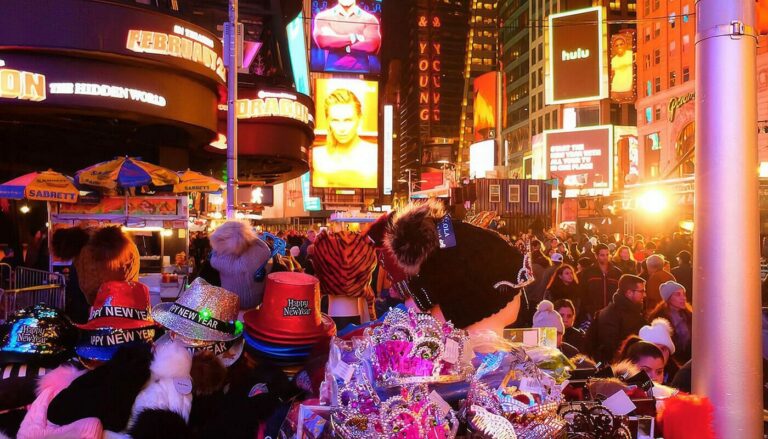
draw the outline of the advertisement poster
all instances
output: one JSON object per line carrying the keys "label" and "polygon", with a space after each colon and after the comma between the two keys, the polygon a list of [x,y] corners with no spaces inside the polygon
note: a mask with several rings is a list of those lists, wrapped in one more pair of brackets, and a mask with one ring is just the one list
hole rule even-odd
{"label": "advertisement poster", "polygon": [[381,71],[379,54],[382,38],[380,25],[382,6],[382,0],[311,0],[312,30],[310,61],[310,70],[318,72],[333,72],[377,74]]}
{"label": "advertisement poster", "polygon": [[378,187],[378,83],[374,81],[343,79],[329,79],[319,78],[316,83],[316,143],[311,151],[312,185],[317,188],[367,188],[374,189]]}
{"label": "advertisement poster", "polygon": [[[480,76],[473,81],[474,111],[473,110],[474,117],[473,128],[475,141],[479,141],[492,138],[497,125],[497,76],[497,72],[489,72]],[[506,126],[506,104],[502,110],[502,126]],[[502,84],[506,83],[502,78]]]}
{"label": "advertisement poster", "polygon": [[603,7],[594,7],[550,15],[549,21],[549,59],[547,65],[546,104],[553,104],[579,102],[602,99],[608,96],[608,87],[604,62],[604,43],[606,26],[603,20]]}
{"label": "advertisement poster", "polygon": [[[144,216],[148,217],[167,216],[174,216],[179,215],[178,208],[178,198],[148,197],[129,197],[127,201],[128,207],[128,211],[131,216]],[[73,215],[77,214],[90,215],[125,215],[126,199],[121,197],[105,197],[97,204],[59,204],[59,214],[66,215]]]}
{"label": "advertisement poster", "polygon": [[494,170],[494,158],[495,140],[485,140],[470,145],[470,178],[485,178],[486,172]]}
{"label": "advertisement poster", "polygon": [[599,126],[569,130],[545,131],[547,158],[549,169],[549,178],[558,179],[561,187],[565,187],[567,197],[581,195],[610,195],[612,189],[613,169],[613,126]]}
{"label": "advertisement poster", "polygon": [[611,37],[610,68],[610,96],[613,101],[620,103],[630,103],[635,101],[636,97],[636,74],[635,51],[635,36],[636,34],[634,29],[627,29],[615,34]]}

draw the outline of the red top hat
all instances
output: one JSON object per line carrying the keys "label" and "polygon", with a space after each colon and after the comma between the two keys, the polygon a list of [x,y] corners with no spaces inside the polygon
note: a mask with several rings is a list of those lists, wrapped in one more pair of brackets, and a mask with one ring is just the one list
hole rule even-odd
{"label": "red top hat", "polygon": [[82,330],[92,330],[100,328],[129,329],[143,328],[156,325],[150,313],[150,300],[148,288],[143,283],[127,281],[110,281],[102,283],[98,291],[91,310],[89,321],[85,324],[77,325]]}
{"label": "red top hat", "polygon": [[247,332],[251,337],[278,344],[298,345],[303,344],[312,344],[324,338],[335,335],[336,329],[334,322],[330,317],[320,312],[320,303],[319,280],[313,276],[296,272],[278,272],[267,275],[262,306],[257,309],[246,312],[243,317]]}

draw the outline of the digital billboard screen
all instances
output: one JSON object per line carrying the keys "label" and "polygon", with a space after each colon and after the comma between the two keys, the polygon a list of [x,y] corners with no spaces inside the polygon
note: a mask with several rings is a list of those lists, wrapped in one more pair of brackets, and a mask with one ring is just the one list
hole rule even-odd
{"label": "digital billboard screen", "polygon": [[565,130],[545,131],[546,161],[549,167],[549,178],[557,178],[561,187],[565,188],[567,197],[581,195],[610,195],[613,185],[613,126],[598,126]]}
{"label": "digital billboard screen", "polygon": [[549,15],[549,54],[547,66],[546,104],[570,103],[603,99],[608,96],[607,71],[604,61],[604,43],[606,26],[603,22],[603,7],[595,7]]}
{"label": "digital billboard screen", "polygon": [[484,178],[487,171],[494,171],[495,140],[485,140],[470,145],[470,178]]}
{"label": "digital billboard screen", "polygon": [[[474,118],[473,122],[474,140],[479,141],[495,137],[492,135],[497,127],[498,104],[497,89],[497,72],[488,72],[474,79],[473,83],[474,111],[473,109]],[[506,126],[506,107],[504,104],[502,110],[502,126]],[[502,91],[502,96],[507,95]],[[502,84],[506,83],[502,78]]]}
{"label": "digital billboard screen", "polygon": [[310,67],[312,71],[323,72],[336,72],[377,74],[381,71],[379,53],[382,39],[380,25],[382,5],[382,0],[313,0],[311,4],[312,16],[312,36],[310,56]]}
{"label": "digital billboard screen", "polygon": [[311,151],[312,185],[317,188],[363,188],[374,189],[378,187],[378,83],[374,81],[328,78],[318,78],[315,85],[316,113],[315,145]]}
{"label": "digital billboard screen", "polygon": [[610,55],[610,96],[613,101],[620,103],[631,103],[635,101],[636,97],[636,73],[635,50],[635,38],[636,32],[632,29],[627,29],[615,34],[611,36]]}
{"label": "digital billboard screen", "polygon": [[304,16],[301,11],[297,17],[286,26],[286,30],[288,38],[288,47],[294,79],[297,91],[310,96],[309,76],[308,67],[306,56],[306,47],[304,27]]}

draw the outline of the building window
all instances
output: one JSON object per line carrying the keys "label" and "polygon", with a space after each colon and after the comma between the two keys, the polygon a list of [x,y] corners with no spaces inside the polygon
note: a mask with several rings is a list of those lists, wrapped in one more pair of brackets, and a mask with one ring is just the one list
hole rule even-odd
{"label": "building window", "polygon": [[516,185],[509,185],[508,189],[508,193],[509,203],[520,203],[520,185],[514,184]]}
{"label": "building window", "polygon": [[651,64],[651,61],[650,54],[645,54],[644,57],[644,64],[646,69],[650,68]]}
{"label": "building window", "polygon": [[646,84],[646,96],[651,96],[652,94],[652,84],[650,80],[648,80]]}
{"label": "building window", "polygon": [[644,36],[645,42],[649,42],[651,38],[651,32],[650,27],[646,27]]}
{"label": "building window", "polygon": [[684,67],[683,70],[682,82],[684,83],[689,81],[690,79],[690,72],[688,67]]}
{"label": "building window", "polygon": [[661,59],[660,51],[661,50],[658,49],[654,50],[654,64],[657,65],[660,63]]}
{"label": "building window", "polygon": [[661,120],[661,107],[657,105],[654,109],[654,119],[657,121]]}
{"label": "building window", "polygon": [[694,158],[695,159],[694,149],[695,141],[695,123],[691,122],[683,129],[677,139],[675,147],[676,151],[676,158],[680,165],[678,171],[678,175],[681,177],[686,177],[694,174],[695,166]]}
{"label": "building window", "polygon": [[688,23],[689,19],[689,7],[688,5],[684,5],[682,9],[683,19],[683,23]]}
{"label": "building window", "polygon": [[669,49],[670,53],[674,52],[674,51],[676,47],[676,41],[672,40],[669,45]]}
{"label": "building window", "polygon": [[660,36],[661,32],[661,23],[657,22],[655,25],[654,32],[654,38],[656,38]]}
{"label": "building window", "polygon": [[501,201],[500,192],[500,188],[501,186],[497,184],[493,184],[489,185],[489,202],[494,203],[500,203]]}
{"label": "building window", "polygon": [[660,77],[656,77],[655,79],[654,77],[654,86],[655,92],[660,92],[661,90],[661,86]]}
{"label": "building window", "polygon": [[682,39],[683,43],[683,45],[688,45],[690,42],[690,36],[687,34],[685,34]]}
{"label": "building window", "polygon": [[676,84],[676,73],[675,71],[671,71],[669,74],[669,85],[670,87],[674,87]]}
{"label": "building window", "polygon": [[676,16],[675,12],[671,12],[669,18],[670,27],[673,29],[675,28],[676,20]]}
{"label": "building window", "polygon": [[652,108],[650,107],[646,107],[645,110],[645,115],[646,123],[649,124],[652,122]]}
{"label": "building window", "polygon": [[644,15],[646,15],[646,16],[650,14],[650,1],[646,0],[644,3]]}
{"label": "building window", "polygon": [[660,5],[660,0],[653,0],[653,10],[655,11],[659,9]]}
{"label": "building window", "polygon": [[646,178],[658,178],[659,176],[660,149],[659,134],[657,133],[653,133],[645,136],[644,155],[644,174]]}
{"label": "building window", "polygon": [[540,187],[537,185],[530,185],[528,188],[528,202],[531,203],[539,203],[540,201]]}

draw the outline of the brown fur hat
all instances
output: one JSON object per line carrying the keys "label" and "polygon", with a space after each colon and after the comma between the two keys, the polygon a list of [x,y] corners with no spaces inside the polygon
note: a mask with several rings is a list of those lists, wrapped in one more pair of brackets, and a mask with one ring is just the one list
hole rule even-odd
{"label": "brown fur hat", "polygon": [[385,246],[395,255],[400,266],[409,275],[417,274],[422,264],[439,246],[439,240],[436,225],[446,214],[444,206],[440,201],[431,199],[424,203],[418,204],[411,204],[396,214],[389,231],[385,236]]}
{"label": "brown fur hat", "polygon": [[80,254],[83,247],[87,244],[90,239],[90,234],[84,229],[80,227],[70,227],[72,228],[59,229],[54,232],[51,241],[53,253],[55,256],[64,260],[70,260]]}

